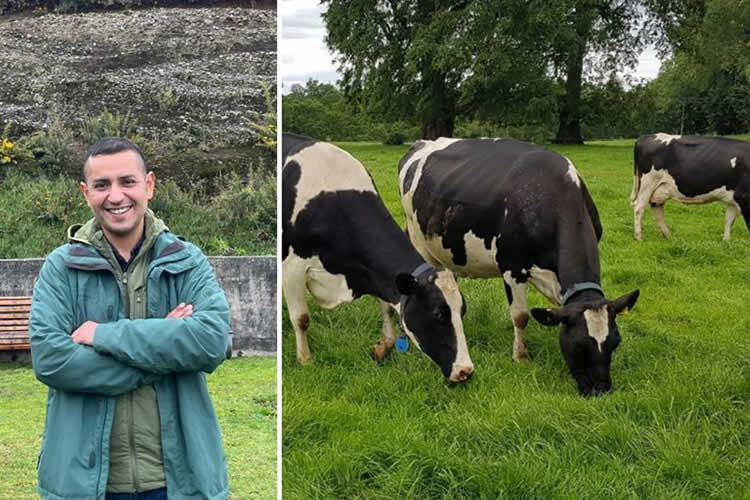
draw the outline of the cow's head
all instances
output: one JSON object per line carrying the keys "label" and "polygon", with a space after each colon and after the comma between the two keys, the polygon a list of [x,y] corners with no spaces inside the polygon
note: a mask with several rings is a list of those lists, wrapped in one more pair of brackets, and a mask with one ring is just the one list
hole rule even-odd
{"label": "cow's head", "polygon": [[571,302],[559,309],[534,308],[531,312],[535,319],[542,324],[548,326],[561,325],[560,336],[561,351],[581,395],[590,396],[610,392],[612,387],[610,369],[612,355],[621,340],[615,320],[616,315],[633,308],[639,296],[639,289],[614,300],[609,300],[603,297],[597,300]]}
{"label": "cow's head", "polygon": [[462,317],[465,313],[466,308],[464,299],[458,288],[454,275],[448,270],[423,264],[410,274],[402,273],[397,276],[396,285],[402,296],[400,304],[400,315],[402,328],[417,347],[439,365],[445,377],[454,382],[466,381],[473,373],[474,368],[469,355],[464,333]]}

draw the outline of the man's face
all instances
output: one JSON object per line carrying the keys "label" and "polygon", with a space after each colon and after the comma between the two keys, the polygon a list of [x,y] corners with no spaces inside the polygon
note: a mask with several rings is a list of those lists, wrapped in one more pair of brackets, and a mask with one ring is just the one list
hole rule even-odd
{"label": "man's face", "polygon": [[153,172],[146,174],[138,153],[127,150],[113,154],[93,156],[88,159],[85,171],[85,181],[81,183],[80,188],[91,210],[108,238],[122,239],[132,236],[140,237],[140,233],[148,201],[152,199],[155,180]]}

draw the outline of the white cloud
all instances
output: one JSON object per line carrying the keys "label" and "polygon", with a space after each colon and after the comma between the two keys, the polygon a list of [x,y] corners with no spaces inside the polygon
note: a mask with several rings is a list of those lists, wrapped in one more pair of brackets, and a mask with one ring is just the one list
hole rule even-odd
{"label": "white cloud", "polygon": [[316,3],[311,7],[311,0],[284,0],[279,5],[280,15],[282,24],[280,46],[280,67],[283,93],[288,93],[292,85],[296,83],[304,84],[310,78],[329,83],[334,83],[341,78],[333,61],[334,57],[328,50],[324,42],[325,28],[321,15],[323,8]]}

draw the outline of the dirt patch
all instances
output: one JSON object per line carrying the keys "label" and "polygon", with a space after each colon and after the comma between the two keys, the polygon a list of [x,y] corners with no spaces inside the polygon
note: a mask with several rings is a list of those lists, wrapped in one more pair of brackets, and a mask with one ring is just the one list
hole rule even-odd
{"label": "dirt patch", "polygon": [[139,134],[152,138],[175,137],[186,145],[214,141],[236,144],[247,141],[249,130],[247,123],[252,111],[264,112],[261,81],[276,89],[276,10],[229,7],[173,8],[169,7],[71,14],[20,15],[0,18],[0,47],[4,68],[0,74],[0,126],[12,120],[23,133],[45,128],[56,118],[76,129],[87,116],[95,116],[103,110],[128,112],[139,121]]}

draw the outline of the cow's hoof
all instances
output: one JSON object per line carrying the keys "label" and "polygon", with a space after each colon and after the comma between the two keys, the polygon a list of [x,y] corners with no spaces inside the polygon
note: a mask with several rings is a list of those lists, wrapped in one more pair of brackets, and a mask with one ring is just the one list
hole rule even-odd
{"label": "cow's hoof", "polygon": [[297,356],[297,360],[300,365],[303,366],[309,365],[312,361],[312,357],[309,354],[305,356]]}
{"label": "cow's hoof", "polygon": [[531,361],[531,357],[527,350],[522,352],[513,354],[512,359],[516,362],[522,363]]}
{"label": "cow's hoof", "polygon": [[373,360],[378,361],[382,361],[388,355],[392,348],[388,348],[385,344],[381,343],[377,343],[373,348],[371,352],[371,356]]}

